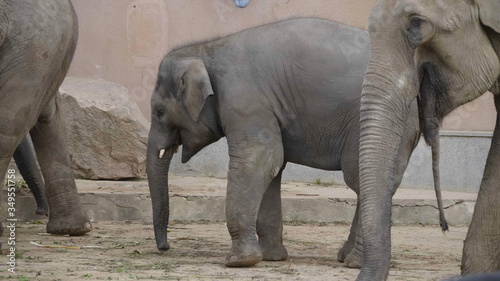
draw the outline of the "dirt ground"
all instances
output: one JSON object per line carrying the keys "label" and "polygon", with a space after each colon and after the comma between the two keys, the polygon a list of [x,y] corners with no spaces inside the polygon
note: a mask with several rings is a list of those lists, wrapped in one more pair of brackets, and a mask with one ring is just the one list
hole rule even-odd
{"label": "dirt ground", "polygon": [[[336,259],[337,252],[347,236],[349,227],[345,225],[331,224],[315,224],[285,225],[284,240],[289,253],[289,260],[282,262],[262,262],[252,268],[225,268],[223,264],[224,258],[230,246],[230,239],[224,223],[200,223],[196,224],[172,223],[169,234],[170,250],[161,254],[156,250],[152,225],[140,222],[102,222],[93,223],[94,229],[90,234],[79,237],[46,235],[44,222],[18,222],[16,231],[17,247],[17,259],[16,274],[9,273],[6,269],[3,260],[0,276],[4,280],[199,280],[354,280],[359,270],[344,267]],[[451,231],[444,236],[437,226],[395,226],[392,231],[393,235],[393,256],[390,280],[439,280],[459,274],[459,267],[463,240],[467,231],[466,227],[451,227]],[[35,242],[41,245],[78,247],[76,248],[43,248],[30,243]],[[98,246],[103,248],[77,249],[82,246]],[[1,260],[7,259],[5,248]]]}

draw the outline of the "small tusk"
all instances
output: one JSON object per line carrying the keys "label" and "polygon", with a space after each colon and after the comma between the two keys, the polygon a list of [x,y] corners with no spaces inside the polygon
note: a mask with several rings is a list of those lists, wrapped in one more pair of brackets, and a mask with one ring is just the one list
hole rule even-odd
{"label": "small tusk", "polygon": [[161,149],[159,154],[159,158],[163,158],[165,151],[165,149]]}

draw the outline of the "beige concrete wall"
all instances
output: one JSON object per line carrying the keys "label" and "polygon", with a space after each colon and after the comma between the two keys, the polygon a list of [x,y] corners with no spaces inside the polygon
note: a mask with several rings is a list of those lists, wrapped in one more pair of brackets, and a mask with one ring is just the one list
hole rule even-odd
{"label": "beige concrete wall", "polygon": [[[128,88],[132,99],[137,102],[145,116],[149,119],[149,100],[155,83],[157,68],[163,56],[174,47],[189,42],[209,39],[226,35],[251,27],[292,17],[314,17],[328,19],[354,26],[364,28],[371,8],[376,0],[252,0],[249,6],[243,9],[236,7],[233,0],[72,0],[80,21],[80,33],[79,42],[69,75],[101,79],[117,83]],[[473,104],[459,110],[445,122],[445,128],[453,130],[493,130],[495,112],[491,96],[486,96]]]}

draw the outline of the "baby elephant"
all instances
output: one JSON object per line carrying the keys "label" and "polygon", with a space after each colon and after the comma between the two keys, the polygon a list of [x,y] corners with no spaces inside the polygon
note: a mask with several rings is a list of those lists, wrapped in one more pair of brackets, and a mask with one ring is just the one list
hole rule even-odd
{"label": "baby elephant", "polygon": [[[325,170],[342,170],[346,183],[359,194],[358,174],[359,105],[363,79],[369,58],[369,37],[365,31],[329,21],[317,19],[293,19],[249,29],[214,41],[192,45],[172,51],[162,60],[155,89],[151,99],[151,129],[149,134],[147,162],[148,178],[152,201],[157,249],[168,250],[167,231],[169,212],[168,189],[168,172],[172,156],[182,144],[182,163],[186,162],[201,149],[225,136],[228,144],[230,160],[228,178],[226,210],[227,226],[232,239],[232,246],[225,266],[251,266],[263,260],[286,260],[287,252],[282,242],[282,217],[280,191],[281,175],[287,161]],[[398,187],[412,151],[417,143],[419,134],[416,102],[412,108],[414,117],[408,119],[402,144],[399,148],[400,158],[393,184]],[[357,208],[348,240],[338,254],[338,259],[352,266],[360,266],[362,258],[362,246],[359,212]]]}

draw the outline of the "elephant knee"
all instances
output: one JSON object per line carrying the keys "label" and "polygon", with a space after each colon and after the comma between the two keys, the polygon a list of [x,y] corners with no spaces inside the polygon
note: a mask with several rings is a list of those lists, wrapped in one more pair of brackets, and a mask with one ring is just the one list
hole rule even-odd
{"label": "elephant knee", "polygon": [[231,160],[229,166],[229,175],[240,177],[246,177],[252,175],[252,177],[261,179],[267,182],[266,186],[279,174],[284,162],[284,158],[282,148],[277,151],[274,149],[267,149],[254,150],[245,154],[249,157],[245,157],[230,155]]}

